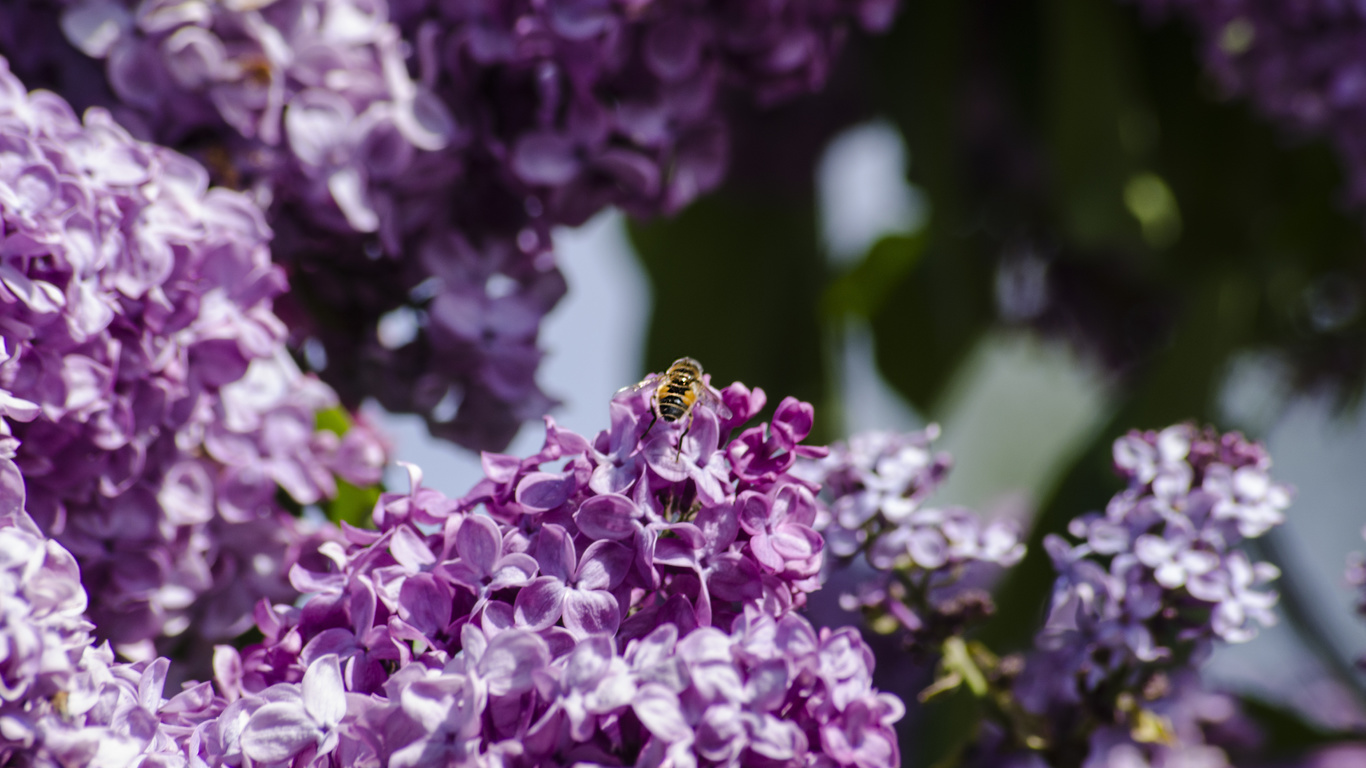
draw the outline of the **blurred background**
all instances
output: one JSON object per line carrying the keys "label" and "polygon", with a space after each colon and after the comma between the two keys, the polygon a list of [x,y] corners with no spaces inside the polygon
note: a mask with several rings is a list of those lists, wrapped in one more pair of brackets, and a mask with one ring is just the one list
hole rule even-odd
{"label": "blurred background", "polygon": [[[1352,661],[1366,652],[1366,632],[1342,573],[1349,552],[1362,549],[1366,507],[1366,411],[1360,398],[1366,352],[1364,208],[1351,195],[1351,165],[1329,132],[1290,123],[1262,107],[1256,87],[1219,78],[1214,65],[1228,53],[1230,26],[1110,0],[945,3],[907,3],[888,35],[849,39],[824,92],[771,110],[736,102],[730,174],[724,185],[672,218],[641,221],[609,209],[578,228],[556,230],[553,241],[570,290],[544,324],[539,385],[562,403],[552,413],[558,423],[590,436],[607,425],[607,402],[616,390],[686,354],[700,359],[720,385],[735,380],[765,389],[772,405],[790,393],[817,405],[817,439],[831,441],[864,429],[912,429],[937,421],[956,466],[939,502],[965,504],[992,518],[1010,517],[1030,531],[1030,557],[997,587],[998,614],[983,633],[998,651],[1022,649],[1043,612],[1053,574],[1038,542],[1077,514],[1100,508],[1120,484],[1110,471],[1109,444],[1124,431],[1190,420],[1243,431],[1268,443],[1278,479],[1297,488],[1288,523],[1267,537],[1263,554],[1281,565],[1282,624],[1248,645],[1221,648],[1203,669],[1209,680],[1267,705],[1258,710],[1287,740],[1366,726],[1366,681]],[[370,408],[395,439],[397,457],[424,466],[427,484],[456,496],[481,476],[478,456],[429,437],[421,419]],[[539,448],[543,429],[526,423],[506,453],[525,455]],[[927,764],[938,748],[932,736],[914,744],[916,764]]]}

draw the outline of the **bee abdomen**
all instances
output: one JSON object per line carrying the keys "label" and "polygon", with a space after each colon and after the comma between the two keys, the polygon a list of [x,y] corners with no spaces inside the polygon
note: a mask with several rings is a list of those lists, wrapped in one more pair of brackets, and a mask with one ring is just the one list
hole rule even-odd
{"label": "bee abdomen", "polygon": [[671,394],[658,398],[658,408],[660,417],[666,422],[673,422],[679,420],[687,413],[688,405],[684,397],[677,394],[672,394],[672,388],[670,388]]}

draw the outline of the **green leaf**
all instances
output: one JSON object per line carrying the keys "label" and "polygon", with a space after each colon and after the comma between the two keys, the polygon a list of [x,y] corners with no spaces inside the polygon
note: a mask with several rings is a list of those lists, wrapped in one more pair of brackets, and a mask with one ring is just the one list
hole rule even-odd
{"label": "green leaf", "polygon": [[839,322],[846,314],[869,318],[883,308],[892,290],[916,265],[924,248],[925,240],[922,231],[908,235],[887,236],[878,241],[854,267],[836,279],[828,286],[822,299],[822,313],[828,322]]}
{"label": "green leaf", "polygon": [[[679,356],[697,357],[719,387],[736,380],[767,390],[773,404],[788,394],[824,406],[825,372],[817,305],[823,287],[824,265],[815,243],[814,201],[745,195],[726,190],[699,200],[673,219],[631,224],[630,233],[654,292],[645,356],[647,370],[662,370]],[[818,433],[812,441],[826,439]]]}
{"label": "green leaf", "polygon": [[341,478],[336,478],[337,488],[337,496],[324,504],[324,510],[328,519],[335,523],[346,522],[357,527],[371,527],[373,510],[383,491],[382,485],[358,487]]}
{"label": "green leaf", "polygon": [[332,408],[318,411],[315,418],[315,431],[331,431],[339,436],[343,436],[350,430],[352,422],[350,415],[343,407],[337,406]]}

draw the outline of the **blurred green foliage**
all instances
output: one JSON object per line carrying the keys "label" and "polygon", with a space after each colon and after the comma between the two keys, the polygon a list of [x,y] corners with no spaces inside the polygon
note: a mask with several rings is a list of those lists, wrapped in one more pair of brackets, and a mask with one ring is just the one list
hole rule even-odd
{"label": "blurred green foliage", "polygon": [[[987,333],[1007,325],[1024,325],[1069,343],[1110,373],[1112,406],[1105,424],[1043,500],[1029,541],[1030,555],[998,590],[998,614],[980,637],[1000,653],[1025,649],[1044,611],[1054,573],[1039,542],[1079,513],[1101,508],[1118,486],[1110,469],[1109,445],[1121,432],[1184,421],[1216,423],[1218,395],[1234,362],[1252,352],[1284,361],[1300,388],[1328,386],[1348,402],[1359,395],[1366,369],[1366,257],[1361,214],[1341,205],[1344,180],[1332,151],[1321,141],[1296,140],[1259,118],[1247,104],[1221,100],[1201,71],[1194,39],[1180,24],[1147,24],[1134,7],[1111,0],[976,0],[943,4],[909,0],[889,35],[853,41],[825,99],[844,106],[831,128],[873,114],[893,120],[909,147],[908,179],[924,193],[931,213],[921,231],[878,241],[858,264],[836,274],[818,248],[812,183],[818,148],[796,154],[767,187],[749,171],[673,220],[636,224],[632,236],[656,293],[646,357],[651,369],[689,353],[732,378],[833,407],[824,360],[837,360],[845,317],[869,320],[881,373],[921,413],[935,418],[957,369]],[[972,725],[947,705],[919,728],[906,763],[932,766],[955,755]],[[1047,265],[1046,303],[1027,316],[1002,316],[1001,276],[1027,258]],[[1278,748],[1291,749],[1327,738],[1283,712],[1253,708],[1275,731]],[[737,163],[746,167],[751,146],[739,141]],[[781,144],[770,120],[765,138]],[[806,185],[785,181],[801,171]]]}
{"label": "blurred green foliage", "polygon": [[[383,491],[382,484],[363,487],[356,486],[340,477],[334,477],[338,492],[334,497],[323,502],[323,512],[329,520],[335,523],[345,522],[358,527],[372,527],[374,507]],[[342,438],[352,427],[351,415],[342,406],[318,411],[315,420],[316,431],[330,431]]]}

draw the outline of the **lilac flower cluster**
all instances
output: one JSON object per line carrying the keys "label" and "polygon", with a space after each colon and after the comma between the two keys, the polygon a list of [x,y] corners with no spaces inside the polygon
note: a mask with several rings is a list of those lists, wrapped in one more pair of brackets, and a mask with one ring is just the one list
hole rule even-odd
{"label": "lilac flower cluster", "polygon": [[285,288],[280,270],[268,260],[269,231],[258,209],[239,194],[209,187],[205,170],[182,155],[134,140],[99,108],[88,112],[83,124],[61,98],[47,92],[28,93],[0,59],[0,221],[0,439],[22,478],[31,517],[77,557],[92,594],[90,615],[102,636],[124,644],[182,632],[194,620],[206,636],[228,637],[249,627],[248,608],[263,594],[282,600],[291,593],[275,570],[305,538],[274,501],[278,486],[306,505],[335,493],[334,474],[359,484],[375,483],[385,459],[385,447],[364,424],[344,436],[315,432],[318,411],[337,406],[335,395],[315,379],[303,376],[283,352],[285,328],[271,310],[271,299]]}
{"label": "lilac flower cluster", "polygon": [[931,449],[940,429],[933,424],[924,431],[906,434],[867,431],[832,446],[829,455],[804,467],[807,476],[823,484],[822,498],[828,499],[816,523],[832,553],[848,564],[861,553],[879,576],[861,583],[857,593],[841,597],[846,610],[862,609],[876,630],[899,633],[905,643],[935,649],[947,637],[960,634],[966,623],[983,617],[992,610],[989,594],[982,589],[991,567],[1011,567],[1023,557],[1025,549],[1012,522],[995,522],[985,525],[971,511],[960,508],[935,508],[925,503],[948,474],[952,458]]}
{"label": "lilac flower cluster", "polygon": [[[420,486],[421,472],[412,467],[410,492],[384,494],[375,508],[376,530],[345,527],[343,540],[323,543],[319,563],[294,565],[289,577],[308,597],[300,606],[260,604],[255,611],[263,641],[240,652],[220,645],[213,660],[218,695],[195,683],[169,702],[161,700],[157,663],[129,668],[142,675],[130,706],[138,709],[136,754],[168,753],[196,765],[427,766],[458,764],[541,766],[576,764],[696,767],[745,764],[890,768],[900,762],[893,726],[904,712],[900,701],[871,687],[873,655],[854,628],[816,630],[792,608],[814,584],[823,549],[810,524],[816,512],[811,487],[788,472],[796,459],[822,453],[799,443],[811,429],[811,407],[788,398],[772,420],[725,441],[721,434],[755,416],[765,396],[736,384],[723,397],[735,416],[723,422],[701,405],[685,438],[680,424],[646,434],[649,392],[612,403],[612,427],[591,442],[548,421],[545,446],[528,459],[485,454],[486,480],[457,500]],[[30,696],[28,758],[59,751],[50,739],[61,714]],[[56,688],[85,693],[83,682]]]}
{"label": "lilac flower cluster", "polygon": [[278,0],[268,3],[156,2],[152,0],[62,0],[60,25],[73,46],[104,61],[118,118],[162,143],[201,153],[223,182],[251,189],[279,232],[274,257],[290,269],[300,297],[289,318],[297,337],[316,339],[327,353],[323,373],[349,404],[374,395],[390,409],[422,413],[435,433],[471,447],[502,448],[524,420],[544,412],[552,402],[535,383],[538,323],[565,290],[548,248],[553,226],[580,223],[611,204],[639,214],[671,213],[720,182],[727,162],[728,131],[720,96],[727,85],[767,104],[821,87],[835,51],[851,25],[877,31],[889,25],[896,0],[828,0],[656,3],[596,2],[453,3],[430,0]]}
{"label": "lilac flower cluster", "polygon": [[1327,137],[1336,148],[1347,171],[1350,197],[1358,206],[1366,202],[1366,108],[1366,11],[1360,4],[1333,0],[1304,0],[1298,3],[1272,0],[1138,0],[1153,15],[1180,14],[1198,31],[1207,69],[1228,93],[1249,98],[1267,117],[1300,134]]}
{"label": "lilac flower cluster", "polygon": [[1206,651],[1214,639],[1243,643],[1274,620],[1275,592],[1258,589],[1279,573],[1269,562],[1254,563],[1236,546],[1245,539],[1258,537],[1281,522],[1290,498],[1289,490],[1269,479],[1270,460],[1263,447],[1234,433],[1224,435],[1180,424],[1157,432],[1133,432],[1114,443],[1115,465],[1129,486],[1111,499],[1105,511],[1079,517],[1068,527],[1076,545],[1054,535],[1044,542],[1060,575],[1055,585],[1051,612],[1016,690],[1026,708],[1042,713],[1088,701],[1102,711],[1115,711],[1114,695],[1121,690],[1143,690],[1163,668],[1174,668]]}
{"label": "lilac flower cluster", "polygon": [[[543,450],[527,459],[485,454],[486,479],[457,501],[420,487],[417,473],[410,494],[387,494],[376,508],[377,531],[346,530],[346,544],[323,547],[334,565],[327,573],[294,568],[293,583],[313,596],[301,609],[276,607],[257,616],[267,641],[222,664],[237,699],[223,716],[243,724],[231,732],[245,754],[259,760],[286,760],[308,749],[345,751],[345,764],[430,765],[475,758],[517,764],[733,764],[749,759],[796,765],[823,753],[832,764],[895,765],[897,756],[891,725],[901,714],[899,702],[870,688],[871,654],[853,630],[817,633],[791,609],[815,584],[822,553],[820,539],[809,526],[816,512],[811,488],[787,472],[797,457],[819,452],[799,444],[811,427],[811,407],[789,399],[780,405],[772,423],[748,429],[726,444],[721,432],[752,417],[764,404],[763,394],[734,384],[723,395],[735,416],[724,422],[700,406],[690,431],[660,425],[642,440],[650,416],[649,392],[611,403],[612,426],[591,442],[548,421]],[[349,724],[335,711],[328,720],[315,712],[347,690]],[[331,695],[309,695],[308,675],[326,668]],[[303,696],[287,700],[279,693],[303,679]]]}
{"label": "lilac flower cluster", "polygon": [[[213,712],[210,685],[192,686],[169,703],[161,699],[169,662],[115,664],[108,644],[92,646],[91,625],[85,618],[87,599],[76,560],[68,550],[44,536],[23,509],[22,488],[18,494],[4,497],[15,504],[0,510],[0,640],[4,641],[0,663],[0,764],[21,767],[82,765],[97,766],[129,766],[139,755],[159,752],[173,756],[181,752],[170,737]],[[0,458],[0,478],[16,473],[12,461]]]}

